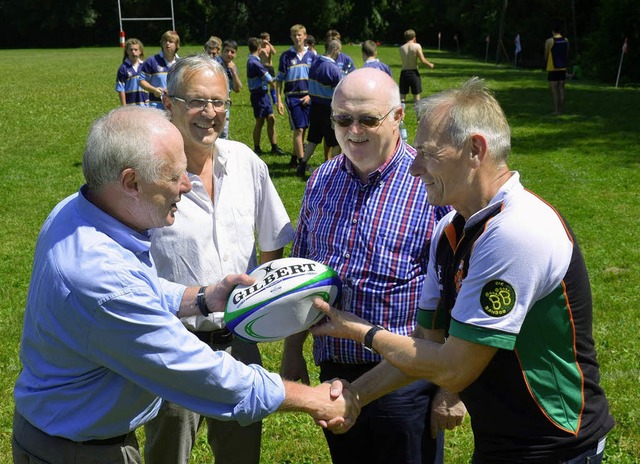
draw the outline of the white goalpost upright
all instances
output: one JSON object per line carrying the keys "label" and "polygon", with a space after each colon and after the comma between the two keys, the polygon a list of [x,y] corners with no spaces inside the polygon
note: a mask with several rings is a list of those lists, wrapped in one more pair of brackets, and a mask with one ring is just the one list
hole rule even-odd
{"label": "white goalpost upright", "polygon": [[174,12],[173,1],[174,0],[170,0],[171,12],[171,16],[167,17],[122,17],[121,8],[121,1],[119,0],[117,1],[118,7],[119,23],[120,33],[120,47],[124,47],[125,43],[125,33],[123,27],[123,21],[171,21],[172,25],[172,30],[175,30]]}

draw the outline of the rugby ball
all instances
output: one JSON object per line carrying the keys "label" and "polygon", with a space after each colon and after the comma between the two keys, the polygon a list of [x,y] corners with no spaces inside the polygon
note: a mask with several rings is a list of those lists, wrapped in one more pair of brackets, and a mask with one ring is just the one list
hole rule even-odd
{"label": "rugby ball", "polygon": [[230,331],[244,340],[254,342],[263,342],[276,341],[307,329],[322,318],[323,314],[312,306],[313,297],[320,297],[333,305],[341,291],[341,282],[336,272],[324,264],[304,258],[283,258],[264,263],[248,274],[256,279],[252,286],[237,285],[231,293],[226,304],[224,320]]}

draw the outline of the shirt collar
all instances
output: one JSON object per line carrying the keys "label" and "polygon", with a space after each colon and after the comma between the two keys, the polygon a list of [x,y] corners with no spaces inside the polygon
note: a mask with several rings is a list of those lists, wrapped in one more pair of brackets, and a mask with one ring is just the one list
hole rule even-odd
{"label": "shirt collar", "polygon": [[469,227],[493,213],[497,208],[501,208],[507,198],[511,193],[524,188],[520,182],[519,172],[515,171],[511,171],[511,177],[503,184],[494,197],[490,200],[489,204],[482,209],[472,215],[468,220],[465,227]]}
{"label": "shirt collar", "polygon": [[121,246],[135,253],[148,252],[150,247],[150,237],[148,231],[140,233],[127,226],[102,210],[89,201],[85,196],[87,186],[85,185],[80,188],[77,198],[77,212],[84,220],[98,231],[108,236]]}
{"label": "shirt collar", "polygon": [[[366,185],[372,185],[384,180],[394,171],[397,165],[404,156],[411,155],[411,152],[406,148],[409,146],[401,142],[400,138],[399,138],[393,155],[382,165],[368,175]],[[342,169],[354,178],[359,180],[358,176],[354,173],[353,165],[345,154],[342,163]]]}
{"label": "shirt collar", "polygon": [[334,63],[336,63],[336,61],[332,58],[324,55],[320,55],[317,57],[321,60],[328,61]]}
{"label": "shirt collar", "polygon": [[228,147],[226,147],[224,142],[219,138],[215,143],[214,148],[215,152],[214,161],[214,174],[226,175],[228,171],[229,153]]}

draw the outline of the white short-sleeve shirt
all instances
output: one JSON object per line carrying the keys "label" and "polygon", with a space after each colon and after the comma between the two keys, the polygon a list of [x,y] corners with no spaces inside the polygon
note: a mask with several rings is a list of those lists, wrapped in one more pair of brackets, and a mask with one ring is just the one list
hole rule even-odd
{"label": "white short-sleeve shirt", "polygon": [[[153,230],[151,251],[160,276],[172,281],[188,285],[204,285],[217,283],[229,274],[243,273],[257,266],[256,242],[261,250],[270,251],[282,248],[293,239],[294,231],[285,208],[270,178],[267,165],[246,145],[234,141],[218,139],[215,145],[214,170],[214,201],[212,202],[199,176],[189,173],[192,190],[181,197],[173,226]],[[189,330],[213,330],[223,327],[222,313],[218,312],[206,318],[202,316],[191,316],[181,320]]]}

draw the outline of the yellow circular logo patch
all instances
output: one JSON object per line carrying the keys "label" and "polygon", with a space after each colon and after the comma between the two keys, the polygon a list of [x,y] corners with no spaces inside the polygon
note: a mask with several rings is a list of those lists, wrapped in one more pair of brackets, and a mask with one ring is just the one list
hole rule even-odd
{"label": "yellow circular logo patch", "polygon": [[513,308],[515,306],[516,298],[515,292],[512,286],[506,282],[501,280],[493,280],[484,285],[481,294],[480,300],[483,311],[487,314],[493,317],[501,317],[509,313]]}

